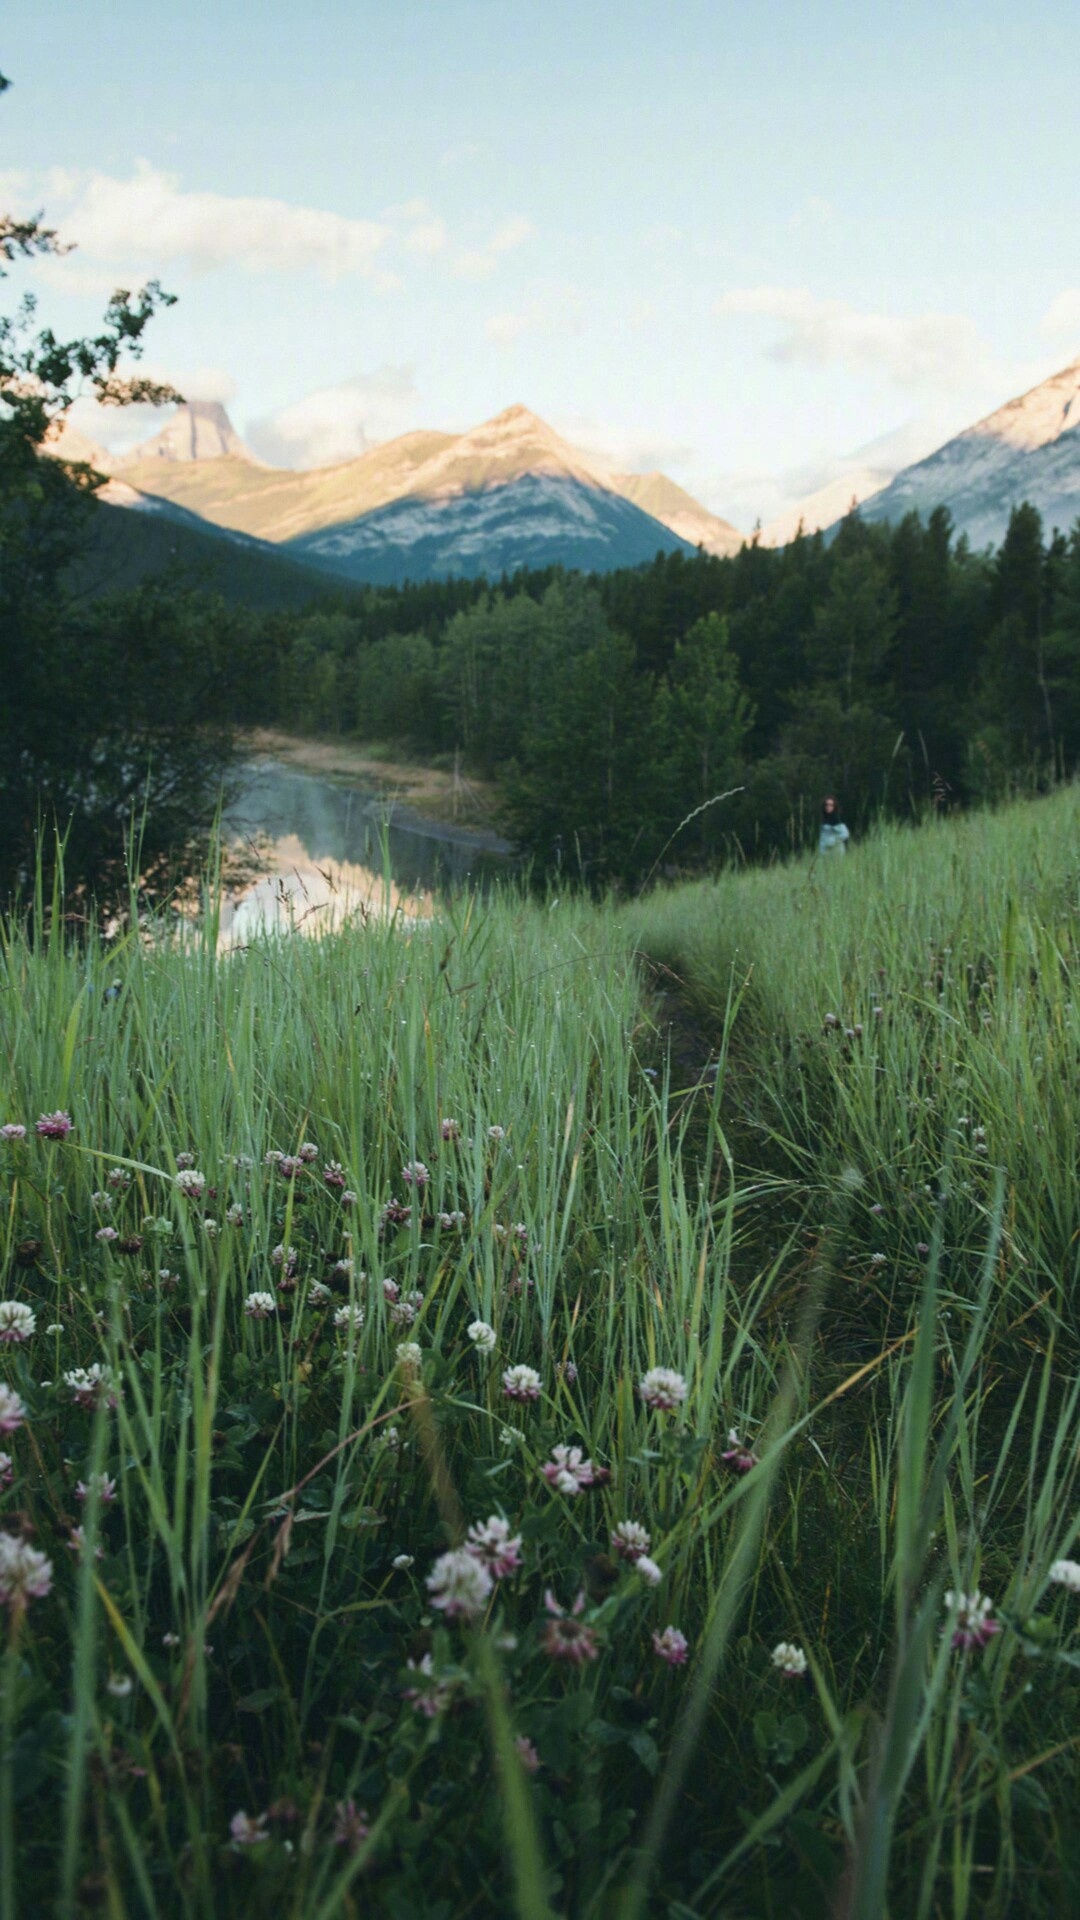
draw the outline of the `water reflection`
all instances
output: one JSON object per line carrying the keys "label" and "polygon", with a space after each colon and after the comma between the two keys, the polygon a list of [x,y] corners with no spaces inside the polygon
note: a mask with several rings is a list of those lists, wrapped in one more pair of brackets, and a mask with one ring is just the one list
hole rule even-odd
{"label": "water reflection", "polygon": [[414,920],[431,917],[435,887],[479,881],[504,862],[509,846],[492,833],[471,834],[417,819],[371,795],[341,788],[274,762],[263,762],[246,769],[239,793],[224,820],[226,834],[235,846],[257,850],[263,871],[257,881],[224,904],[220,931],[227,944],[241,943],[257,931],[299,929],[307,932],[327,930],[356,912],[401,913]]}

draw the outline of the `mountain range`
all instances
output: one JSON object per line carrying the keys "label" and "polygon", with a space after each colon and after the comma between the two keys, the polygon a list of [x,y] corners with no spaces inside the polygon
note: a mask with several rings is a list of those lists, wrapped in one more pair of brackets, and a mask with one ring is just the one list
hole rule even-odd
{"label": "mountain range", "polygon": [[[641,564],[666,551],[734,553],[745,537],[661,473],[621,474],[572,446],[523,405],[513,406],[464,434],[412,431],[340,465],[303,471],[267,467],[246,448],[219,402],[194,401],[178,406],[159,433],[124,456],[112,455],[67,428],[52,450],[66,458],[87,460],[111,476],[102,496],[107,502],[216,532],[256,550],[264,545],[339,578],[379,584],[453,576],[473,576],[557,564],[589,571]],[[784,545],[798,531],[830,530],[857,499],[867,521],[895,521],[914,509],[925,516],[939,503],[949,507],[956,531],[978,548],[1001,540],[1012,508],[1026,500],[1038,507],[1047,526],[1069,527],[1080,513],[1080,365],[1078,360],[900,472],[870,464],[849,471],[757,534],[763,545]]]}

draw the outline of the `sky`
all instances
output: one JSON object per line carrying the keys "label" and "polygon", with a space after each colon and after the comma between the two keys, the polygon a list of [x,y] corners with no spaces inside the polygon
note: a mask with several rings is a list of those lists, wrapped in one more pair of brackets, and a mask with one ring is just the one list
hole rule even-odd
{"label": "sky", "polygon": [[[828,0],[445,0],[185,0],[6,0],[0,66],[13,85],[0,102],[0,209],[44,212],[75,250],[12,276],[4,301],[31,285],[43,319],[65,334],[89,329],[113,288],[157,277],[178,302],[151,323],[144,366],[193,398],[220,398],[259,458],[296,467],[341,460],[416,426],[461,431],[520,401],[577,444],[630,471],[659,467],[743,530],[849,470],[869,444],[880,464],[904,464],[1080,354],[1080,125],[1075,112],[1073,0],[907,0],[903,10]],[[83,409],[82,426],[115,447],[162,423]]]}

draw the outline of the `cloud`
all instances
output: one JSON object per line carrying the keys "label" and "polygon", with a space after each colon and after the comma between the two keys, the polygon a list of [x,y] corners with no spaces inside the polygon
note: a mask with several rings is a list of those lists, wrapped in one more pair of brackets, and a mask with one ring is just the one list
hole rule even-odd
{"label": "cloud", "polygon": [[496,270],[500,257],[522,245],[533,236],[535,230],[532,223],[523,216],[517,215],[507,219],[496,229],[482,247],[461,252],[455,258],[453,265],[455,277],[467,280],[480,280],[491,277]]}
{"label": "cloud", "polygon": [[1080,339],[1080,288],[1071,288],[1063,291],[1056,296],[1040,322],[1040,331],[1047,336],[1071,336],[1075,339]]}
{"label": "cloud", "polygon": [[417,426],[420,400],[411,366],[384,366],[341,383],[316,390],[270,416],[251,422],[246,438],[255,453],[269,464],[302,469],[340,463],[355,458],[379,443]]}
{"label": "cloud", "polygon": [[822,300],[804,289],[762,286],[734,289],[717,301],[715,312],[722,317],[740,316],[759,317],[778,323],[779,332],[765,350],[767,357],[780,364],[821,368],[833,365],[882,373],[900,387],[955,389],[991,379],[999,372],[994,355],[973,322],[963,315],[946,314],[895,315],[863,312],[839,300]]}
{"label": "cloud", "polygon": [[[78,245],[85,260],[111,263],[123,274],[150,265],[163,270],[179,262],[201,272],[237,266],[252,273],[313,271],[329,283],[357,274],[382,287],[393,282],[377,258],[392,234],[385,222],[347,217],[327,210],[293,205],[278,199],[184,190],[176,178],[142,162],[126,180],[98,172],[68,185],[72,201],[61,217],[64,235]],[[56,262],[53,271],[58,280],[65,264]]]}
{"label": "cloud", "polygon": [[527,333],[547,334],[572,333],[580,330],[584,317],[584,304],[579,290],[574,285],[558,283],[543,288],[520,308],[495,314],[488,319],[484,329],[486,337],[497,345],[510,346]]}
{"label": "cloud", "polygon": [[[159,432],[171,412],[141,404],[127,407],[103,407],[90,395],[78,399],[71,411],[72,424],[88,437],[115,452],[121,452]],[[145,361],[126,370],[173,386],[187,400],[217,401],[226,406],[235,398],[238,390],[236,381],[225,368],[207,365],[186,369]]]}

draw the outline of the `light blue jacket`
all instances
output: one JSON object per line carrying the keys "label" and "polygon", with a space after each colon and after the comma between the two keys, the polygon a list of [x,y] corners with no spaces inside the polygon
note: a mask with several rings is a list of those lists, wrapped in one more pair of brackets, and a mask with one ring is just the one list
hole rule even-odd
{"label": "light blue jacket", "polygon": [[820,830],[818,847],[819,853],[835,852],[841,854],[845,853],[849,832],[847,826],[841,821],[832,822],[823,821]]}

